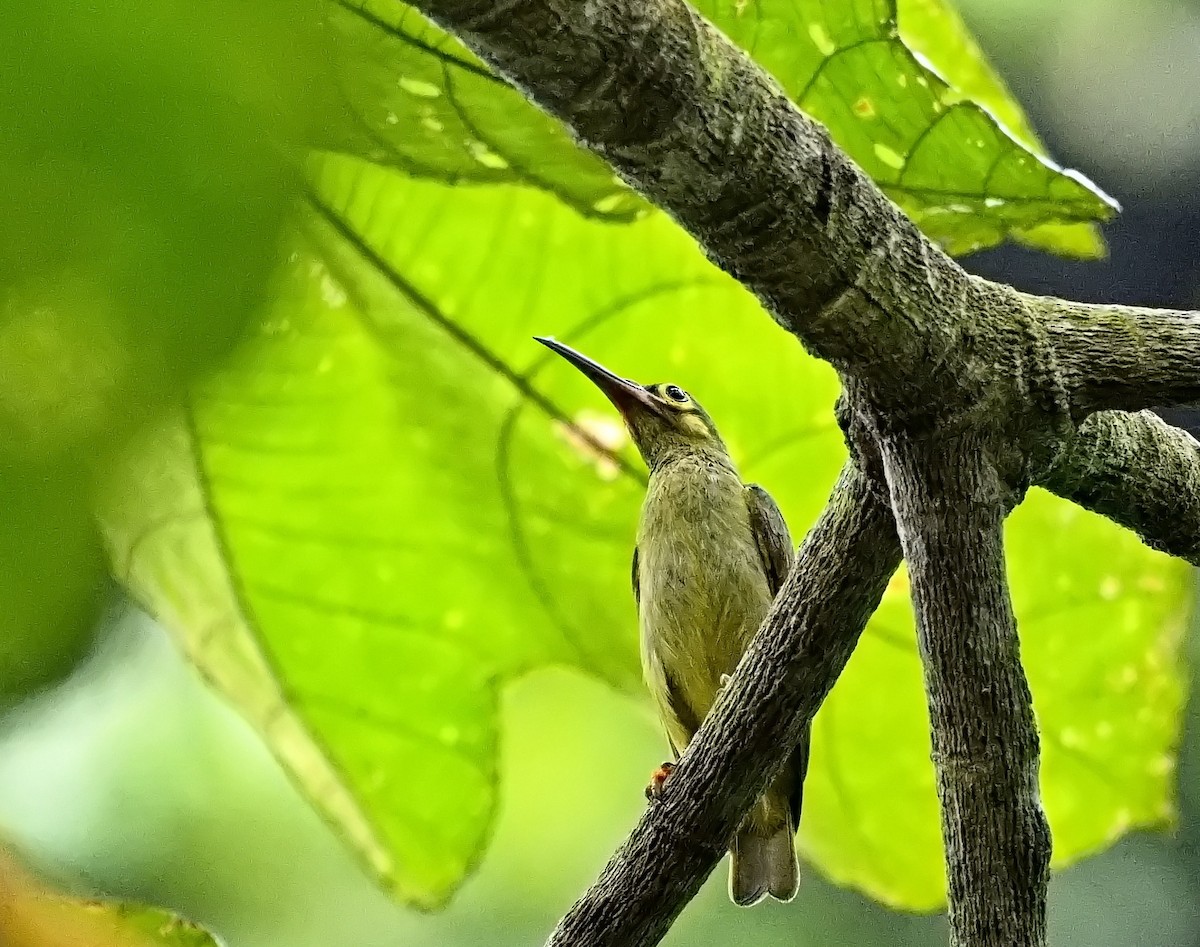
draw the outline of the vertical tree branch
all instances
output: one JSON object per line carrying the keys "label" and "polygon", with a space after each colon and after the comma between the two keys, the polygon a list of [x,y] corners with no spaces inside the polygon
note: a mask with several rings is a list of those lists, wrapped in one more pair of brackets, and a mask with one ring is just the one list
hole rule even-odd
{"label": "vertical tree branch", "polygon": [[843,669],[901,558],[891,511],[872,493],[860,471],[848,464],[822,516],[805,537],[788,580],[730,682],[681,759],[660,800],[651,805],[595,883],[562,919],[547,943],[553,947],[612,945],[647,947],[657,943],[720,860],[735,829],[750,806],[772,780]]}
{"label": "vertical tree branch", "polygon": [[933,745],[947,862],[953,947],[1045,947],[1047,890],[1051,842],[1038,791],[1039,746],[1030,693],[1021,664],[1015,620],[1007,588],[1001,526],[1013,499],[988,459],[984,437],[971,435],[912,438],[903,435],[881,441],[884,465],[905,556],[908,564],[933,732]]}

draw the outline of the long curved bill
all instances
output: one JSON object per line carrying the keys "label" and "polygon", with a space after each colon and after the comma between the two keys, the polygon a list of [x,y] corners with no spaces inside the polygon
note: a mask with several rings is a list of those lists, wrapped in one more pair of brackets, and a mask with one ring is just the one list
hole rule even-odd
{"label": "long curved bill", "polygon": [[546,346],[569,362],[594,383],[626,418],[640,410],[662,414],[660,402],[641,385],[629,379],[622,378],[580,352],[552,338],[534,336],[535,340]]}

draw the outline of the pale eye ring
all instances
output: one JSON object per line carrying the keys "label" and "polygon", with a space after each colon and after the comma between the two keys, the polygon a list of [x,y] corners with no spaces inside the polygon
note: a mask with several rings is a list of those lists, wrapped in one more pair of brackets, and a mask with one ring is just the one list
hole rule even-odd
{"label": "pale eye ring", "polygon": [[674,384],[665,386],[663,391],[666,396],[677,403],[687,403],[688,397],[684,391]]}

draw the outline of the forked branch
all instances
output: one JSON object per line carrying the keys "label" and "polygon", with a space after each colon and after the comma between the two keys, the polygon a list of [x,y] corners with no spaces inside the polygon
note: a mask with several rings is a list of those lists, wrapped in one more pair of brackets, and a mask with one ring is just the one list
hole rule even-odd
{"label": "forked branch", "polygon": [[649,807],[630,836],[610,860],[598,881],[567,913],[547,942],[554,947],[648,947],[658,942],[719,861],[744,813],[776,774],[846,664],[901,557],[891,512],[872,492],[856,467],[846,466],[822,516],[802,541],[793,571],[731,681],[672,774],[661,798]]}

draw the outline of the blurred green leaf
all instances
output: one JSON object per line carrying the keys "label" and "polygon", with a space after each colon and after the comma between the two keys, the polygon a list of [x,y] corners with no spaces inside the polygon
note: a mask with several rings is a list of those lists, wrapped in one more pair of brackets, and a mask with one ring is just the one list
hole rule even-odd
{"label": "blurred green leaf", "polygon": [[313,108],[320,75],[311,19],[280,0],[249,6],[228,0],[202,5],[165,8],[152,0],[135,0],[117,5],[23,4],[0,36],[0,213],[6,226],[0,259],[0,444],[27,457],[52,458],[70,451],[84,456],[130,426],[228,350],[240,333],[276,257],[279,226],[296,193],[303,144],[322,115]]}
{"label": "blurred green leaf", "polygon": [[198,926],[168,911],[141,905],[105,900],[83,900],[67,896],[48,887],[24,870],[4,848],[0,848],[0,942],[7,947],[219,947],[218,941]]}
{"label": "blurred green leaf", "polygon": [[240,335],[274,263],[281,224],[296,197],[303,143],[325,114],[316,104],[319,75],[312,11],[276,0],[250,5],[230,1],[169,7],[152,0],[131,0],[117,4],[34,3],[10,5],[0,39],[0,218],[0,484],[5,527],[0,531],[0,705],[5,705],[67,672],[88,646],[102,596],[104,561],[87,506],[92,477],[129,431],[224,356]]}
{"label": "blurred green leaf", "polygon": [[[587,221],[542,193],[514,187],[455,189],[334,157],[316,165],[311,214],[279,278],[274,304],[235,366],[201,389],[186,418],[142,445],[106,498],[104,520],[117,572],[184,641],[193,659],[256,725],[302,788],[371,868],[407,900],[437,907],[479,860],[493,818],[496,788],[495,693],[507,681],[543,664],[569,664],[639,694],[628,561],[644,477],[616,419],[589,384],[536,347],[529,336],[545,332],[576,343],[629,377],[676,381],[697,393],[717,420],[743,472],[776,494],[797,536],[816,517],[844,455],[831,410],[836,378],[764,317],[752,297],[712,266],[663,214],[621,227]],[[1183,602],[1182,569],[1110,525],[1041,498],[1020,511],[1009,531],[1018,609],[1047,746],[1044,785],[1062,863],[1092,851],[1127,827],[1163,819],[1169,802],[1166,770],[1178,730],[1179,680],[1174,647]],[[943,896],[943,878],[925,709],[906,595],[894,594],[886,603],[819,719],[801,845],[827,874],[895,905],[931,909]],[[1087,735],[1069,754],[1056,751],[1049,735]],[[1097,633],[1094,613],[1111,611],[1112,632]],[[1128,720],[1141,720],[1137,741],[1128,744]],[[1097,675],[1097,668],[1122,668],[1119,680]],[[1099,542],[1107,558],[1089,562]]]}
{"label": "blurred green leaf", "polygon": [[494,74],[458,41],[433,25],[412,7],[395,0],[324,0],[341,68],[341,89],[351,124],[345,131],[341,148],[385,165],[450,182],[520,183],[548,190],[585,215],[628,221],[646,208],[642,201],[619,180],[605,161],[573,143],[560,123],[538,110],[507,82]]}
{"label": "blurred green leaf", "polygon": [[86,500],[78,494],[82,472],[71,468],[44,471],[35,476],[0,467],[0,627],[0,714],[30,694],[63,679],[89,650],[108,589],[106,560]]}

